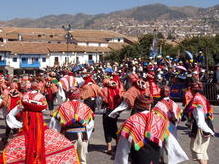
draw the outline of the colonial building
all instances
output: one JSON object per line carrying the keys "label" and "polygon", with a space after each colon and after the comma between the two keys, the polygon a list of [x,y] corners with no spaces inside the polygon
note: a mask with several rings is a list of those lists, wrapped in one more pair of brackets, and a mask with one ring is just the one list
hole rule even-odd
{"label": "colonial building", "polygon": [[[48,66],[61,66],[70,63],[76,63],[80,64],[101,62],[103,56],[113,50],[117,50],[128,44],[132,44],[135,40],[124,35],[114,32],[110,31],[96,30],[74,30],[66,32],[65,30],[61,29],[37,28],[28,28],[6,27],[2,27],[0,30],[0,66],[1,70],[7,69],[8,70],[27,70],[42,69]],[[65,36],[71,36],[70,40]]]}

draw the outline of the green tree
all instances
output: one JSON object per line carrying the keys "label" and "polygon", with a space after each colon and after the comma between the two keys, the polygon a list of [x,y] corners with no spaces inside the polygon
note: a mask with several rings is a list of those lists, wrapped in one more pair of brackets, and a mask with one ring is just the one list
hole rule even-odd
{"label": "green tree", "polygon": [[212,66],[216,63],[214,63],[214,59],[213,57],[217,54],[219,54],[219,44],[217,40],[218,39],[219,39],[218,37],[204,36],[197,36],[199,37],[195,37],[184,39],[179,45],[179,47],[182,53],[183,52],[186,50],[187,50],[193,53],[194,54],[199,53],[197,52],[202,51],[204,54],[206,59],[206,63],[210,66]]}
{"label": "green tree", "polygon": [[[197,54],[201,50],[205,56],[206,62],[209,66],[213,66],[215,64],[215,60],[219,60],[219,35],[214,36],[216,37],[206,36],[199,36],[185,39],[176,46],[167,43],[165,40],[161,39],[158,40],[158,48],[162,46],[162,52],[163,56],[169,55],[171,56],[175,56],[179,54],[180,51],[183,56],[185,50],[192,52],[193,54]],[[126,46],[120,50],[116,51],[112,51],[111,53],[104,58],[107,60],[116,61],[120,62],[126,58],[137,58],[139,57],[147,59],[150,52],[150,48],[152,44],[153,40],[153,35],[151,34],[148,34],[144,35],[139,38],[139,42],[129,45]]]}

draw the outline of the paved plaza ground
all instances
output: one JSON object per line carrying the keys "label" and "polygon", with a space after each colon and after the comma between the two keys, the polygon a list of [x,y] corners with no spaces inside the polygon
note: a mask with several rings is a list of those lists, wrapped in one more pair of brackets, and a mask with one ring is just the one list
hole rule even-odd
{"label": "paved plaza ground", "polygon": [[[89,147],[88,160],[88,164],[113,164],[113,160],[112,157],[102,152],[105,150],[105,146],[103,130],[102,123],[102,115],[100,114],[96,114],[95,123],[95,130],[92,137],[90,141]],[[209,157],[210,159],[209,164],[219,164],[219,106],[214,106],[215,112],[214,126],[216,131],[216,136],[212,138],[210,143],[209,150]],[[191,154],[189,149],[189,145],[190,139],[188,136],[188,130],[186,126],[185,127],[184,122],[182,122],[178,127],[178,140],[181,145],[186,152],[190,159],[191,159]],[[5,124],[3,119],[1,119],[0,122],[0,137],[2,137],[4,132]],[[121,123],[129,116],[129,112],[127,111],[122,113],[121,117],[119,119],[119,123]],[[186,164],[190,164],[197,163],[192,161],[188,161],[184,163]],[[45,114],[45,118],[48,122],[49,118],[48,114]],[[2,143],[1,145],[1,150],[2,148]]]}

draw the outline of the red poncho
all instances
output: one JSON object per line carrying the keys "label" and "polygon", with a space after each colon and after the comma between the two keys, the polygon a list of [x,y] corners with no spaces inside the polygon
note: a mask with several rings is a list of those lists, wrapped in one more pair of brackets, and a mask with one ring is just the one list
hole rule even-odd
{"label": "red poncho", "polygon": [[148,139],[149,140],[157,144],[161,147],[162,147],[163,140],[168,138],[169,134],[168,125],[169,127],[169,122],[158,115],[152,112],[144,111],[146,112],[137,113],[128,118],[124,123],[121,128],[119,132],[120,135],[126,138],[129,142],[134,144],[134,146],[135,150],[139,150],[140,148],[144,146]]}

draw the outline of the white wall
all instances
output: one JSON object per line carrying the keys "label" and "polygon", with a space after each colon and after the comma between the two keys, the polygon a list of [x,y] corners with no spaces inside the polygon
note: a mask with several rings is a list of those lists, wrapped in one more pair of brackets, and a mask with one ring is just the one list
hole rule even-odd
{"label": "white wall", "polygon": [[87,43],[85,42],[78,42],[77,45],[82,46],[87,46]]}
{"label": "white wall", "polygon": [[108,44],[106,43],[100,43],[100,47],[108,47]]}
{"label": "white wall", "polygon": [[99,43],[88,43],[88,46],[93,47],[99,47]]}
{"label": "white wall", "polygon": [[76,58],[74,53],[54,53],[50,54],[49,58],[47,63],[48,63],[49,66],[54,66],[55,61],[55,57],[58,57],[59,64],[61,67],[64,63],[65,65],[65,57],[69,57],[68,58],[69,63],[74,63],[76,62]]}
{"label": "white wall", "polygon": [[[8,65],[9,66],[16,69],[20,68],[20,63],[22,62],[21,58],[23,57],[27,57],[28,59],[28,63],[31,64],[32,62],[32,58],[34,57],[38,57],[38,60],[40,64],[40,68],[45,68],[48,64],[49,66],[49,62],[48,57],[47,55],[36,55],[38,56],[34,55],[15,55],[11,54],[11,56],[10,54],[6,60]],[[46,62],[42,62],[42,58],[45,57],[46,57]],[[14,63],[13,58],[17,58],[17,62],[15,62]]]}
{"label": "white wall", "polygon": [[[102,43],[88,42],[89,43],[83,42],[79,42],[76,44],[80,46],[84,46],[97,47],[108,47],[108,43]],[[111,41],[112,42],[118,42],[118,40],[113,41],[115,40]],[[121,41],[119,42],[125,42],[123,41],[125,40]]]}
{"label": "white wall", "polygon": [[[32,63],[32,58],[34,57],[38,57],[38,61],[40,62],[40,68],[46,68],[47,66],[54,67],[55,57],[58,57],[59,61],[59,65],[61,66],[65,64],[65,57],[68,57],[69,59],[69,63],[76,63],[76,57],[78,57],[79,64],[83,64],[88,63],[89,57],[89,55],[92,55],[92,60],[95,62],[99,62],[99,55],[104,55],[101,53],[81,53],[77,52],[79,53],[53,53],[45,55],[22,55],[10,54],[0,53],[0,56],[5,56],[3,59],[5,58],[7,65],[15,69],[19,69],[20,68],[21,58],[24,57],[28,57],[28,63]],[[46,58],[46,62],[44,62],[42,61],[44,57]],[[17,58],[17,61],[15,62],[14,63],[13,58]]]}
{"label": "white wall", "polygon": [[78,59],[79,63],[79,64],[83,64],[88,63],[89,57],[89,55],[92,55],[92,59],[95,63],[98,62],[99,62],[99,55],[104,55],[101,53],[78,53],[76,54],[79,60]]}
{"label": "white wall", "polygon": [[[17,55],[10,55],[7,60],[7,63],[10,67],[14,68],[18,69],[16,68],[20,68],[20,66],[21,58]],[[17,62],[13,62],[13,58],[17,58]]]}
{"label": "white wall", "polygon": [[124,38],[111,38],[109,41],[109,42],[118,43],[124,43]]}

